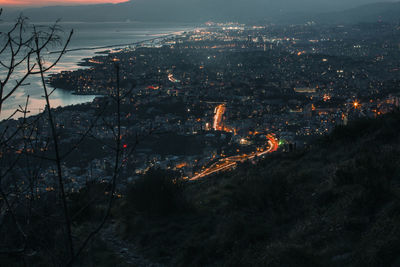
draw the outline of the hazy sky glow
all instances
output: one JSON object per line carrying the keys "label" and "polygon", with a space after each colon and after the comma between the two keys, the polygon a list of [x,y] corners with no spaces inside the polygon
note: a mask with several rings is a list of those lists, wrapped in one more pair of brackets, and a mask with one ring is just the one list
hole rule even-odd
{"label": "hazy sky glow", "polygon": [[45,1],[37,0],[0,0],[0,6],[6,5],[7,6],[37,6],[58,5],[67,5],[86,4],[90,4],[109,3],[116,3],[127,2],[127,0],[43,0]]}

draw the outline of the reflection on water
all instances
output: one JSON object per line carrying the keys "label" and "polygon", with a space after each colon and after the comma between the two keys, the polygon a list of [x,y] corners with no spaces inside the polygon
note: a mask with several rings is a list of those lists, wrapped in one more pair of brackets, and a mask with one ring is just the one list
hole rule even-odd
{"label": "reflection on water", "polygon": [[[170,33],[174,33],[191,29],[193,26],[187,26],[168,24],[154,24],[132,22],[128,23],[67,23],[61,24],[67,33],[70,29],[74,29],[74,34],[68,49],[75,49],[85,47],[94,47],[107,46],[116,44],[131,43],[141,41]],[[43,110],[45,105],[45,101],[40,76],[36,75],[31,77],[24,83],[28,84],[19,88],[12,97],[3,103],[0,120],[7,118],[17,109],[19,105],[24,106],[28,95],[29,95],[29,105],[28,109],[31,115],[36,114]],[[58,64],[47,75],[65,70],[71,71],[83,67],[76,65],[84,58],[90,57],[105,49],[97,50],[79,50],[66,53]],[[83,103],[92,101],[95,96],[78,95],[74,95],[70,92],[58,89],[51,96],[51,103],[52,107],[64,106]],[[12,25],[8,23],[2,23],[0,26],[0,32],[7,31]],[[26,68],[21,68],[16,71],[16,76],[21,76],[24,72]],[[4,69],[0,69],[0,75],[4,78]],[[50,92],[54,88],[49,88]],[[51,62],[51,58],[47,59]]]}
{"label": "reflection on water", "polygon": [[[27,97],[29,94],[29,104],[28,109],[31,115],[41,112],[44,108],[45,104],[44,93],[40,75],[35,75],[28,78],[24,84],[26,84],[25,86],[21,86],[11,97],[4,102],[1,113],[0,119],[8,118],[20,106],[25,106]],[[83,103],[92,101],[95,96],[88,96],[74,95],[68,91],[57,89],[52,94],[50,98],[52,107],[64,106]],[[91,54],[85,53],[67,53],[58,65],[57,64],[51,72],[47,73],[47,75],[64,70],[75,70],[80,67],[76,64],[83,58],[89,56],[94,56]],[[18,69],[15,75],[21,77],[25,70],[23,69]],[[54,89],[49,86],[48,91],[52,91]],[[18,117],[23,114],[19,113],[15,115]],[[13,83],[9,84],[13,86]]]}

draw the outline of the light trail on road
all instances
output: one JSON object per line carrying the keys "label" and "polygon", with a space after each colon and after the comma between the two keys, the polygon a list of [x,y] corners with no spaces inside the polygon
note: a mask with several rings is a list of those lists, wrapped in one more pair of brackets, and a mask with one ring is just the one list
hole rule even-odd
{"label": "light trail on road", "polygon": [[216,173],[234,168],[239,162],[243,162],[249,160],[277,151],[279,144],[278,140],[271,134],[268,134],[267,136],[269,148],[264,151],[254,152],[249,155],[246,154],[233,156],[221,159],[213,164],[211,166],[188,180],[192,181],[197,180]]}
{"label": "light trail on road", "polygon": [[[221,159],[210,166],[200,173],[196,173],[194,177],[188,179],[192,181],[199,179],[216,173],[234,168],[239,162],[243,162],[249,160],[277,151],[279,144],[278,140],[274,136],[273,134],[267,134],[266,137],[268,140],[268,149],[258,148],[256,152],[253,152],[249,155],[246,154],[233,156]],[[226,104],[220,104],[214,109],[213,128],[216,131],[227,131],[232,132],[232,130],[222,124],[224,114],[226,110]]]}
{"label": "light trail on road", "polygon": [[223,130],[223,127],[222,122],[223,116],[226,110],[225,104],[221,104],[216,107],[214,113],[215,113],[213,123],[213,128],[215,131],[219,131]]}

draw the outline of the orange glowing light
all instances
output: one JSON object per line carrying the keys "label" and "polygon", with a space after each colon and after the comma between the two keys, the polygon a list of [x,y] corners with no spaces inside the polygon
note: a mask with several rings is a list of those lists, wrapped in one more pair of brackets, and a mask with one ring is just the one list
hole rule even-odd
{"label": "orange glowing light", "polygon": [[314,105],[313,103],[311,107],[314,112],[316,109],[316,107]]}
{"label": "orange glowing light", "polygon": [[323,99],[325,102],[331,99],[331,96],[327,94],[324,94]]}
{"label": "orange glowing light", "polygon": [[222,104],[216,107],[214,113],[216,114],[214,115],[213,128],[214,130],[219,131],[223,130],[223,128],[224,128],[222,124],[223,116],[225,112],[226,108],[224,104]]}
{"label": "orange glowing light", "polygon": [[175,168],[180,169],[187,166],[187,163],[183,162],[185,163],[182,163],[175,166],[177,167]]}
{"label": "orange glowing light", "polygon": [[[243,162],[247,159],[251,160],[263,155],[277,151],[279,147],[279,140],[274,137],[275,135],[271,133],[266,136],[268,140],[269,147],[266,151],[262,148],[257,148],[257,150],[262,152],[251,152],[251,154],[244,154],[221,159],[213,164],[208,168],[202,167],[202,172],[200,173],[196,172],[194,177],[190,178],[190,180],[196,180],[220,172],[229,170],[237,166],[237,162]],[[239,149],[236,151],[239,152]]]}

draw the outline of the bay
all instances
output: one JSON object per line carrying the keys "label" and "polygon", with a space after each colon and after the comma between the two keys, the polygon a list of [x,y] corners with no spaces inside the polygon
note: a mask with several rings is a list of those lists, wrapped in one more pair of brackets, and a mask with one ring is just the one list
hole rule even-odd
{"label": "bay", "polygon": [[[89,23],[70,22],[66,23],[60,23],[64,31],[64,37],[66,37],[72,28],[74,32],[68,49],[73,50],[66,53],[58,64],[49,72],[46,75],[63,71],[72,71],[83,67],[78,65],[84,58],[93,57],[97,52],[104,51],[104,48],[94,49],[98,47],[110,46],[138,42],[164,36],[171,34],[177,35],[185,31],[193,30],[194,25],[187,25],[168,23],[151,23],[129,22]],[[43,110],[45,106],[45,102],[43,90],[41,83],[40,76],[36,75],[30,77],[26,82],[27,85],[21,87],[8,99],[3,104],[0,116],[0,120],[7,118],[20,106],[24,106],[28,95],[29,95],[29,104],[28,109],[31,115],[37,114]],[[51,96],[51,106],[55,107],[79,104],[89,102],[93,100],[96,96],[80,95],[75,95],[68,91],[57,89]],[[0,31],[4,32],[12,27],[12,23],[0,23]],[[17,78],[24,74],[25,69],[18,69],[15,74],[14,78]],[[5,69],[3,68],[0,72],[2,80]],[[21,117],[21,113],[17,113],[13,118]],[[51,47],[56,50],[61,47]],[[81,50],[74,49],[89,48]]]}

